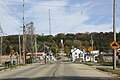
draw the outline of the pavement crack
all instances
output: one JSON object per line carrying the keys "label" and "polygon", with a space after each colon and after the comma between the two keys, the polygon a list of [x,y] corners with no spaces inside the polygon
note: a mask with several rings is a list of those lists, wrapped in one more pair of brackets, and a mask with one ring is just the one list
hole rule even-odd
{"label": "pavement crack", "polygon": [[55,76],[56,73],[60,64],[60,62],[56,67],[55,71],[53,73],[52,78],[51,76],[50,80],[54,80]]}

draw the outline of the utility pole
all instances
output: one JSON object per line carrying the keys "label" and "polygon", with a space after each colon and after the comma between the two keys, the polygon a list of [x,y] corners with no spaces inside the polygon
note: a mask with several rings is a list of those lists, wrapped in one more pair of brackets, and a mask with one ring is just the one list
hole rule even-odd
{"label": "utility pole", "polygon": [[51,12],[49,8],[49,35],[51,35]]}
{"label": "utility pole", "polygon": [[35,35],[35,53],[37,53],[37,35]]}
{"label": "utility pole", "polygon": [[2,62],[2,40],[3,42],[2,37],[1,35],[1,49],[0,60],[1,64]]}
{"label": "utility pole", "polygon": [[[114,0],[114,5],[113,3],[114,7],[113,5],[113,12],[114,10],[113,15],[113,29],[114,37],[114,41],[116,41],[116,0]],[[112,54],[114,54],[113,61],[113,69],[116,69],[116,49],[114,49],[114,53]]]}
{"label": "utility pole", "polygon": [[19,35],[19,64],[21,64],[21,45],[20,34]]}
{"label": "utility pole", "polygon": [[45,56],[44,59],[45,65],[46,63],[46,54],[45,45],[44,34],[45,33],[42,33],[43,41],[43,45],[44,43],[43,47]]}
{"label": "utility pole", "polygon": [[26,61],[25,62],[26,59],[26,28],[24,24],[24,0],[23,1],[23,62],[25,65]]}
{"label": "utility pole", "polygon": [[93,51],[93,45],[94,41],[93,43],[93,37],[91,33],[91,41],[92,53]]}
{"label": "utility pole", "polygon": [[[0,64],[2,64],[2,58],[1,60],[2,56],[2,35],[1,38],[1,48],[0,59]],[[3,31],[1,27],[1,21],[0,23],[0,33],[3,33]]]}
{"label": "utility pole", "polygon": [[44,42],[44,48],[45,60],[45,65],[46,63],[46,56],[45,45],[45,40]]}

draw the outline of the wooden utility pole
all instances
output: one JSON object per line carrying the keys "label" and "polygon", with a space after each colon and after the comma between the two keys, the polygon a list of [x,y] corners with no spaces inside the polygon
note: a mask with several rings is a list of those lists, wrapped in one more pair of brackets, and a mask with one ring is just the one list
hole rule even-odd
{"label": "wooden utility pole", "polygon": [[[0,57],[0,64],[2,64],[2,58],[1,60],[2,56],[2,34],[1,37],[1,46]],[[0,33],[3,33],[3,31],[1,27],[1,21],[0,23]]]}
{"label": "wooden utility pole", "polygon": [[93,45],[94,41],[93,43],[93,37],[91,32],[91,43],[92,53],[93,51]]}
{"label": "wooden utility pole", "polygon": [[[113,5],[113,12],[114,10],[113,15],[113,29],[114,37],[114,41],[116,41],[116,0],[114,0],[114,5],[113,3],[114,7]],[[114,53],[112,54],[114,54],[113,59],[113,69],[116,69],[116,49],[114,49]]]}
{"label": "wooden utility pole", "polygon": [[35,35],[35,53],[37,53],[37,35]]}
{"label": "wooden utility pole", "polygon": [[24,0],[23,1],[23,62],[25,65],[26,61],[26,28],[24,24]]}

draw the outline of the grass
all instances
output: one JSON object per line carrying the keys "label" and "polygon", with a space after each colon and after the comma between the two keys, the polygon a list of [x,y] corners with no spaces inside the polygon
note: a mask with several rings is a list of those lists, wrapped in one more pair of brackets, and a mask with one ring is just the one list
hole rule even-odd
{"label": "grass", "polygon": [[112,68],[96,68],[102,71],[109,72],[113,74],[117,74],[120,78],[120,70],[118,69],[113,70]]}
{"label": "grass", "polygon": [[85,64],[90,66],[99,65],[97,63],[91,62],[85,62]]}
{"label": "grass", "polygon": [[0,68],[0,71],[7,69],[8,68],[2,67],[4,68]]}
{"label": "grass", "polygon": [[[113,63],[99,63],[89,62],[85,62],[86,65],[93,66],[93,65],[100,66],[113,66]],[[120,65],[118,64],[116,64],[117,68],[120,68]]]}
{"label": "grass", "polygon": [[13,69],[18,67],[19,66],[25,66],[27,64],[21,64],[12,66],[8,67],[2,67],[1,66],[0,71],[8,69]]}
{"label": "grass", "polygon": [[[98,67],[97,69],[102,71],[109,72],[113,74],[117,74],[118,76],[119,78],[120,76],[120,69],[117,69],[113,70],[112,68],[108,68]],[[96,64],[93,62],[87,62],[84,64],[91,66],[95,66],[93,65],[100,66],[112,66],[112,64],[110,63],[96,63]],[[120,65],[117,64],[117,68],[120,68]]]}

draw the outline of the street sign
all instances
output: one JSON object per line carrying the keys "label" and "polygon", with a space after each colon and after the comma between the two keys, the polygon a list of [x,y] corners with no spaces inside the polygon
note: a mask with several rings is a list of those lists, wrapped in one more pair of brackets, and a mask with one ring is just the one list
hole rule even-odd
{"label": "street sign", "polygon": [[90,47],[88,49],[89,52],[93,51],[93,49],[94,48]]}
{"label": "street sign", "polygon": [[119,46],[119,44],[115,41],[113,41],[110,45],[112,49],[117,49]]}
{"label": "street sign", "polygon": [[10,54],[14,54],[14,50],[10,50]]}
{"label": "street sign", "polygon": [[120,48],[119,49],[118,47],[117,52],[120,53]]}

